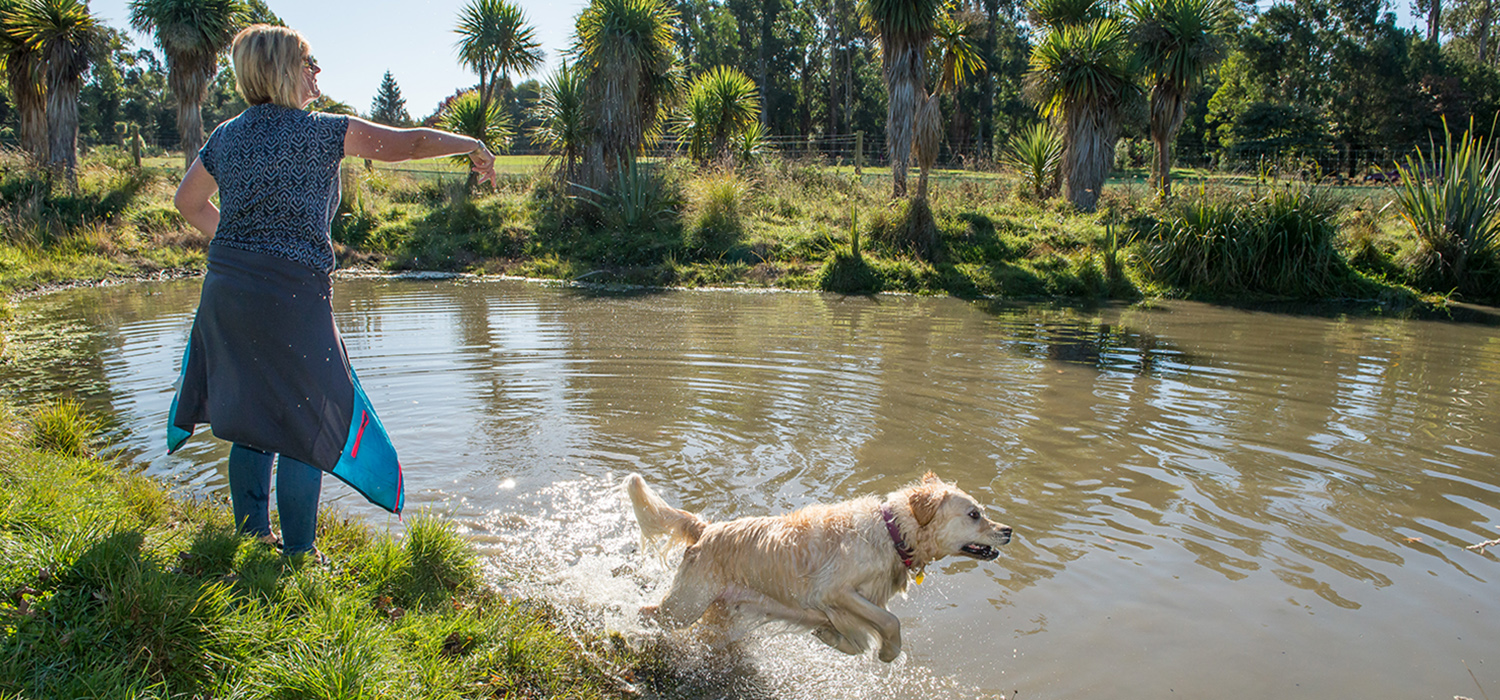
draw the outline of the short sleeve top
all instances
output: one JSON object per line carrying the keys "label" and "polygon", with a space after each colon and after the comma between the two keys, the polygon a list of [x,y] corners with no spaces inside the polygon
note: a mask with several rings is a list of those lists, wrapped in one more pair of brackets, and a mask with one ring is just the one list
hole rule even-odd
{"label": "short sleeve top", "polygon": [[213,130],[198,156],[220,189],[220,222],[211,243],[287,258],[329,273],[336,264],[329,233],[340,202],[339,166],[344,155],[344,139],[349,124],[346,116],[312,113],[271,104],[254,105]]}

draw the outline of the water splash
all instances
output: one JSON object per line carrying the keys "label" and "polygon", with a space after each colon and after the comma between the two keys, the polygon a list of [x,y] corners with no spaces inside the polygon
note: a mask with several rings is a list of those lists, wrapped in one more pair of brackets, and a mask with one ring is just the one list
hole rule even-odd
{"label": "water splash", "polygon": [[678,551],[662,552],[641,543],[635,519],[619,487],[620,474],[558,482],[520,497],[509,507],[472,522],[470,535],[487,558],[490,575],[514,595],[544,600],[573,616],[581,626],[619,633],[634,644],[661,649],[672,673],[673,688],[668,697],[776,698],[789,700],[891,698],[974,697],[983,692],[924,669],[905,655],[892,664],[881,663],[870,654],[852,658],[825,647],[805,632],[767,625],[749,631],[728,649],[710,649],[688,633],[665,634],[639,617],[639,607],[658,602],[671,580]]}

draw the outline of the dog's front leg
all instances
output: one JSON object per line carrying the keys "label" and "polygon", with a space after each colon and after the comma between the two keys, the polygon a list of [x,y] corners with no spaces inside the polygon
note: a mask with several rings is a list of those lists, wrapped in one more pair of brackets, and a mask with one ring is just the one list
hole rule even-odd
{"label": "dog's front leg", "polygon": [[894,661],[901,653],[902,643],[899,618],[884,608],[876,605],[853,590],[849,590],[840,595],[835,605],[839,610],[838,617],[830,613],[830,619],[834,621],[835,625],[846,638],[850,636],[839,623],[839,618],[846,616],[857,618],[861,623],[875,630],[881,641],[879,659],[884,662]]}
{"label": "dog's front leg", "polygon": [[713,577],[705,563],[701,562],[700,550],[696,545],[688,548],[674,578],[671,588],[659,605],[653,611],[643,607],[642,613],[653,616],[665,627],[671,629],[686,627],[699,619],[723,591],[723,585]]}
{"label": "dog's front leg", "polygon": [[[838,631],[833,625],[829,624],[817,628],[812,633],[814,637],[828,646],[848,655],[860,655],[868,649],[867,645],[855,642]],[[859,632],[858,637],[862,640],[865,636],[864,632]]]}

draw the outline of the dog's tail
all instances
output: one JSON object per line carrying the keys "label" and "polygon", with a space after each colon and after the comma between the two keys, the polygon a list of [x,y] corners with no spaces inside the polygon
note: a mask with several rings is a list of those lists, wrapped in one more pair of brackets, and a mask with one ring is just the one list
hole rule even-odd
{"label": "dog's tail", "polygon": [[639,474],[631,474],[625,478],[624,486],[633,506],[644,540],[649,541],[666,535],[674,542],[682,542],[689,545],[696,543],[709,523],[696,514],[671,507],[651,489]]}

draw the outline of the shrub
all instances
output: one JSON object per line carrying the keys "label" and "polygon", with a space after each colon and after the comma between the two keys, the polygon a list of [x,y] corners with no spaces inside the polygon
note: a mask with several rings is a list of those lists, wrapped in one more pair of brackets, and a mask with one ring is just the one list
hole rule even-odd
{"label": "shrub", "polygon": [[1055,194],[1059,184],[1059,171],[1062,161],[1063,139],[1047,122],[1040,122],[1020,132],[1012,137],[1002,160],[1005,165],[1017,172],[1025,186],[1025,193],[1034,200],[1043,200]]}
{"label": "shrub", "polygon": [[609,263],[636,266],[659,263],[683,247],[678,210],[680,196],[661,177],[633,161],[624,167],[618,168],[616,179],[606,191],[579,186],[588,194],[579,196],[579,200],[592,207],[598,215],[596,235],[578,252],[588,259]]}
{"label": "shrub", "polygon": [[1305,298],[1339,294],[1342,284],[1349,278],[1347,266],[1333,246],[1343,202],[1324,189],[1313,186],[1289,186],[1246,197],[1203,189],[1172,202],[1148,236],[1142,261],[1146,275],[1194,294],[1221,296],[1247,292],[1274,296]]}
{"label": "shrub", "polygon": [[750,189],[747,183],[731,172],[720,172],[701,179],[694,195],[694,209],[689,246],[705,255],[722,255],[739,242],[745,231],[744,213],[745,201]]}
{"label": "shrub", "polygon": [[1397,166],[1401,177],[1394,190],[1398,211],[1419,238],[1420,246],[1410,262],[1418,278],[1428,286],[1468,293],[1490,298],[1497,294],[1493,284],[1483,284],[1493,280],[1496,254],[1500,246],[1500,155],[1495,154],[1492,137],[1486,140],[1474,134],[1471,120],[1470,128],[1457,138],[1445,127],[1445,140],[1442,146],[1432,146],[1425,152],[1421,149]]}

